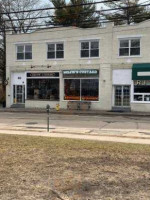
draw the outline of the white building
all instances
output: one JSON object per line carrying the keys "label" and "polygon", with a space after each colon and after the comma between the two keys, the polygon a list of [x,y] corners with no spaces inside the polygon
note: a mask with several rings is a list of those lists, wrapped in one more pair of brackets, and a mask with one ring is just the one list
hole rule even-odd
{"label": "white building", "polygon": [[7,34],[7,79],[8,81],[6,99],[7,99],[7,107],[25,105],[26,108],[32,107],[45,108],[48,103],[54,109],[58,103],[62,109],[66,109],[69,102],[91,102],[91,109],[96,110],[129,109],[133,111],[150,111],[150,21],[146,21],[135,25],[119,26],[115,26],[111,23],[102,28],[92,28],[84,29],[73,27],[64,28],[46,29],[41,30],[28,34]]}

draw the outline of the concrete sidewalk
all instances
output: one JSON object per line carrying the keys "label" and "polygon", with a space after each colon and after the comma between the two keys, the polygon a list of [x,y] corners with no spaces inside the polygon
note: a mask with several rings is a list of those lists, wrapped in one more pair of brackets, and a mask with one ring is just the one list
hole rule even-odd
{"label": "concrete sidewalk", "polygon": [[[150,117],[150,112],[114,112],[110,110],[111,111],[106,111],[100,110],[102,111],[96,110],[87,110],[89,111],[83,110],[73,110],[61,109],[58,111],[54,110],[56,109],[51,109],[50,112],[51,114],[55,114],[72,115],[89,115],[94,116],[98,115],[109,116],[134,116],[134,117],[138,116],[145,117],[145,116]],[[45,109],[39,108],[0,108],[0,112],[16,112],[37,113],[46,113],[46,107]]]}
{"label": "concrete sidewalk", "polygon": [[5,134],[22,135],[33,136],[52,137],[61,138],[80,139],[88,140],[103,141],[128,143],[145,144],[150,144],[150,131],[148,130],[131,130],[133,129],[126,130],[122,130],[116,129],[118,130],[112,129],[113,130],[103,129],[94,129],[76,128],[53,127],[51,127],[50,132],[46,132],[46,130],[39,128],[27,129],[29,128],[23,127],[11,127],[1,126],[0,129],[0,134]]}

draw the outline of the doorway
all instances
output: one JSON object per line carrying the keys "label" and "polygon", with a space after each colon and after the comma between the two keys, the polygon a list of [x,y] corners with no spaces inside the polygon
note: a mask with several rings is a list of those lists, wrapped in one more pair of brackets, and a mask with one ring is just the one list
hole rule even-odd
{"label": "doorway", "polygon": [[13,88],[13,103],[16,104],[24,104],[25,102],[25,86],[23,85],[14,85]]}
{"label": "doorway", "polygon": [[130,107],[130,86],[128,85],[116,85],[118,86],[114,86],[114,106],[117,107]]}

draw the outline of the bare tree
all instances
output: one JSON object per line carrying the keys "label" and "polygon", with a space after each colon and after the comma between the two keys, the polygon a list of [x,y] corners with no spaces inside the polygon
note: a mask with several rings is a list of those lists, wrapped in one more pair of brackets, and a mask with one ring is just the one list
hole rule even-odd
{"label": "bare tree", "polygon": [[[3,13],[5,13],[4,15],[5,19],[9,20],[9,26],[13,31],[15,33],[25,33],[29,32],[31,27],[34,26],[39,25],[37,24],[42,22],[41,21],[40,19],[34,19],[32,18],[37,18],[42,16],[44,12],[45,11],[39,11],[33,12],[35,11],[25,12],[19,12],[22,11],[31,10],[39,8],[44,8],[44,4],[43,6],[40,2],[40,0],[0,0],[1,5]],[[11,13],[11,12],[16,12],[12,14]]]}

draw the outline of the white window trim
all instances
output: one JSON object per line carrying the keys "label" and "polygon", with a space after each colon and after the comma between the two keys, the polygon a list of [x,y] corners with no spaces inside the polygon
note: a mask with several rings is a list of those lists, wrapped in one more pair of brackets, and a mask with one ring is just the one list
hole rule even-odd
{"label": "white window trim", "polygon": [[[118,49],[118,58],[131,58],[142,57],[141,54],[141,38],[139,37],[132,37],[128,38],[130,37],[126,37],[124,38],[119,38],[119,42],[118,46],[119,44]],[[132,55],[131,57],[130,53],[131,55],[131,40],[135,40],[133,39],[139,39],[140,41],[140,54],[138,55]],[[120,41],[122,41],[123,40],[128,40],[129,42],[129,48],[128,46],[129,50],[129,55],[125,56],[120,56]],[[121,47],[124,48],[128,48],[126,47]]]}
{"label": "white window trim", "polygon": [[[80,59],[84,59],[82,60],[87,59],[96,59],[100,58],[100,43],[99,39],[93,39],[89,40],[82,40],[78,41],[80,42]],[[99,52],[99,56],[95,57],[90,57],[91,43],[92,42],[98,42],[99,43],[98,48]],[[82,42],[89,42],[89,57],[81,57],[81,49],[82,51],[81,46]]]}
{"label": "white window trim", "polygon": [[[33,47],[32,43],[18,43],[15,45],[16,47],[16,62],[23,62],[21,61],[26,62],[31,62],[33,59]],[[28,46],[26,45],[31,45],[32,49],[32,53],[31,51],[32,55],[32,59],[25,59],[25,46]],[[17,50],[18,50],[18,46],[24,46],[24,53],[23,51],[24,55],[24,59],[17,59],[17,55],[18,51]]]}
{"label": "white window trim", "polygon": [[[51,61],[60,60],[64,60],[65,56],[64,42],[65,41],[61,41],[59,42],[49,42],[45,45],[47,45],[47,59],[45,60],[53,60]],[[63,58],[56,58],[56,44],[63,44],[63,50],[64,54]],[[54,46],[55,58],[48,58],[48,45],[50,44],[54,44]]]}

